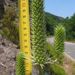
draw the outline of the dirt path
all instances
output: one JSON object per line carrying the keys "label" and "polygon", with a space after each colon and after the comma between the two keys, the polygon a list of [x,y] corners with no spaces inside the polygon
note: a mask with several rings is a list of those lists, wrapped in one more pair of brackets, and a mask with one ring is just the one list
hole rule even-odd
{"label": "dirt path", "polygon": [[64,68],[67,74],[68,75],[75,75],[75,61],[72,57],[65,53],[64,52],[65,57],[64,60]]}

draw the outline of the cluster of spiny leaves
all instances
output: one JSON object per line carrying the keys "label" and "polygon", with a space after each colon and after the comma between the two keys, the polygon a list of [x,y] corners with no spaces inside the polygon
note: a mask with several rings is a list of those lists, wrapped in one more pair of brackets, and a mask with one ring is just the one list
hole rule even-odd
{"label": "cluster of spiny leaves", "polygon": [[32,45],[33,55],[35,58],[35,62],[40,64],[44,64],[46,61],[46,48],[47,50],[46,43],[46,37],[45,24],[45,17],[43,3],[44,5],[44,0],[32,0],[32,6],[31,4],[32,8],[32,14],[31,12],[32,16],[32,23],[31,30],[32,36],[31,41],[32,39]]}
{"label": "cluster of spiny leaves", "polygon": [[17,55],[16,60],[16,75],[25,75],[25,61],[24,63],[25,59],[25,54],[22,52],[21,52]]}
{"label": "cluster of spiny leaves", "polygon": [[55,37],[54,44],[54,48],[57,54],[57,59],[58,57],[59,62],[63,62],[62,61],[64,49],[64,45],[65,35],[65,30],[63,26],[62,25],[58,25],[55,29]]}

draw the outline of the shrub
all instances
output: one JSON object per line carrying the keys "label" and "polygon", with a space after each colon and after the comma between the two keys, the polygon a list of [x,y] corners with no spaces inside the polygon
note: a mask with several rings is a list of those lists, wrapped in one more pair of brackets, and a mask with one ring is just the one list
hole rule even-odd
{"label": "shrub", "polygon": [[1,19],[2,28],[1,26],[2,34],[3,36],[14,43],[17,44],[19,43],[19,31],[16,19],[17,14],[16,16],[16,12],[14,7],[7,7],[6,12],[5,10],[5,14],[2,20]]}

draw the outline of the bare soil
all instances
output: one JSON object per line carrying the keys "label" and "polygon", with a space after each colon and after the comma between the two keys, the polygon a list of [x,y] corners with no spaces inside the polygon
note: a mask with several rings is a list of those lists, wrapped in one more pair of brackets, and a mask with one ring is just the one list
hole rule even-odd
{"label": "bare soil", "polygon": [[75,60],[71,58],[71,57],[66,54],[64,60],[64,68],[67,74],[68,75],[75,75]]}

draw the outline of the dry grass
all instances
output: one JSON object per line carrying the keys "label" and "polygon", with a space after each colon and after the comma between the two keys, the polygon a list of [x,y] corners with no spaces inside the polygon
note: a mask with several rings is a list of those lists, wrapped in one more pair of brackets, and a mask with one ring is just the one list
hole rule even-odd
{"label": "dry grass", "polygon": [[64,68],[67,74],[68,75],[75,75],[75,60],[70,57],[69,55],[65,54],[64,63]]}

